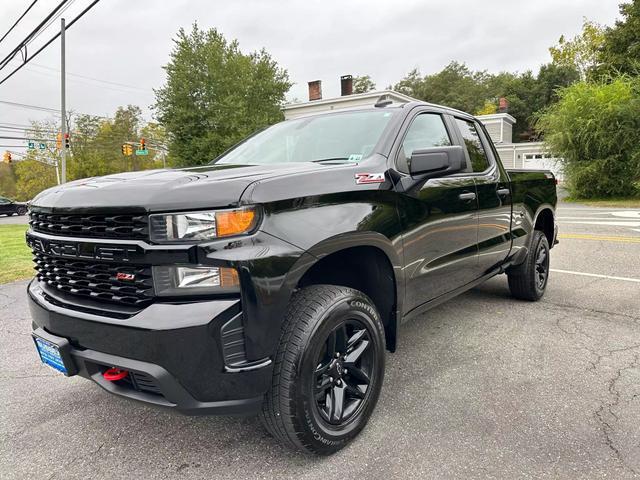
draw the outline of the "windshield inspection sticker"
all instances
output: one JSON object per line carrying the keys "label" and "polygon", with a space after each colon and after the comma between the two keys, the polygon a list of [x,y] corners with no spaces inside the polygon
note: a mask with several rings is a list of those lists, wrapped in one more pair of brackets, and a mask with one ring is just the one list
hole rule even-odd
{"label": "windshield inspection sticker", "polygon": [[348,158],[348,161],[352,162],[356,162],[361,160],[363,156],[362,154],[350,154]]}
{"label": "windshield inspection sticker", "polygon": [[385,177],[384,173],[355,173],[356,184],[363,184],[382,183],[385,181]]}

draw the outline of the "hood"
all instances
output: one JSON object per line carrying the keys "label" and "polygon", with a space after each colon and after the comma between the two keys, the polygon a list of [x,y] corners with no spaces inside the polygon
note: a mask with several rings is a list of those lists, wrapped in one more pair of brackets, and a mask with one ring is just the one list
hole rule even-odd
{"label": "hood", "polygon": [[85,210],[93,212],[104,211],[140,212],[181,210],[232,206],[238,203],[243,192],[252,183],[258,180],[326,168],[328,166],[312,163],[288,163],[282,164],[256,166],[246,165],[213,165],[183,169],[166,169],[132,172],[78,180],[43,191],[32,200],[31,206],[47,211],[62,213],[66,211],[81,212]]}

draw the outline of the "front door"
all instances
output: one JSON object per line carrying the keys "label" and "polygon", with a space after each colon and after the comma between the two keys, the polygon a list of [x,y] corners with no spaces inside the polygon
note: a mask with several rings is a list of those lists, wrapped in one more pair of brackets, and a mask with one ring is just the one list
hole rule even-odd
{"label": "front door", "polygon": [[[476,279],[478,255],[477,246],[478,207],[474,177],[460,174],[454,176],[430,179],[410,190],[399,195],[399,213],[404,229],[403,242],[406,289],[405,305],[409,311],[443,294],[447,293]],[[446,126],[443,115],[431,112],[416,114],[407,130],[397,154],[396,166],[400,172],[408,172],[407,161],[413,151],[430,147],[452,145],[454,136]]]}

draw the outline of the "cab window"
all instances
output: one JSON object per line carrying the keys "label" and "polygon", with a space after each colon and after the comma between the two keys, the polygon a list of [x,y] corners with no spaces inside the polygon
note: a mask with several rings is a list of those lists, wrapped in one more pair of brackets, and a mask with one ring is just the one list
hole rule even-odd
{"label": "cab window", "polygon": [[472,121],[456,118],[455,120],[462,136],[469,156],[473,172],[482,172],[488,169],[490,165],[487,154],[482,143],[480,135],[476,125]]}
{"label": "cab window", "polygon": [[432,113],[424,113],[418,115],[413,121],[406,134],[399,153],[397,165],[399,170],[406,173],[408,172],[408,160],[414,151],[429,148],[441,146],[450,146],[452,144],[441,115]]}

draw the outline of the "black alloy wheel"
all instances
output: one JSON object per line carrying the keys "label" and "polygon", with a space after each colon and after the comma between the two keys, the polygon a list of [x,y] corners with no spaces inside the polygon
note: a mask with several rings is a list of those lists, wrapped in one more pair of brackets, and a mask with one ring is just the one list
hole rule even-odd
{"label": "black alloy wheel", "polygon": [[531,247],[524,261],[520,264],[507,270],[508,281],[510,292],[516,298],[531,301],[538,301],[544,294],[549,281],[550,269],[550,249],[549,242],[544,233],[538,230],[533,230],[532,235]]}
{"label": "black alloy wheel", "polygon": [[317,366],[314,373],[315,381],[313,392],[316,410],[324,421],[331,425],[341,425],[346,423],[357,414],[368,394],[371,378],[375,371],[375,358],[373,350],[370,346],[370,335],[365,325],[357,319],[349,319],[340,324],[329,334],[317,359]]}
{"label": "black alloy wheel", "polygon": [[546,242],[540,242],[536,254],[535,266],[536,276],[536,285],[538,289],[544,291],[548,277],[549,265],[549,254]]}
{"label": "black alloy wheel", "polygon": [[329,455],[336,452],[353,440],[366,425],[376,405],[384,378],[385,360],[385,335],[384,326],[374,303],[362,292],[347,287],[331,285],[310,285],[293,294],[283,326],[279,347],[275,357],[272,384],[264,399],[260,419],[269,433],[289,447],[314,454]]}

